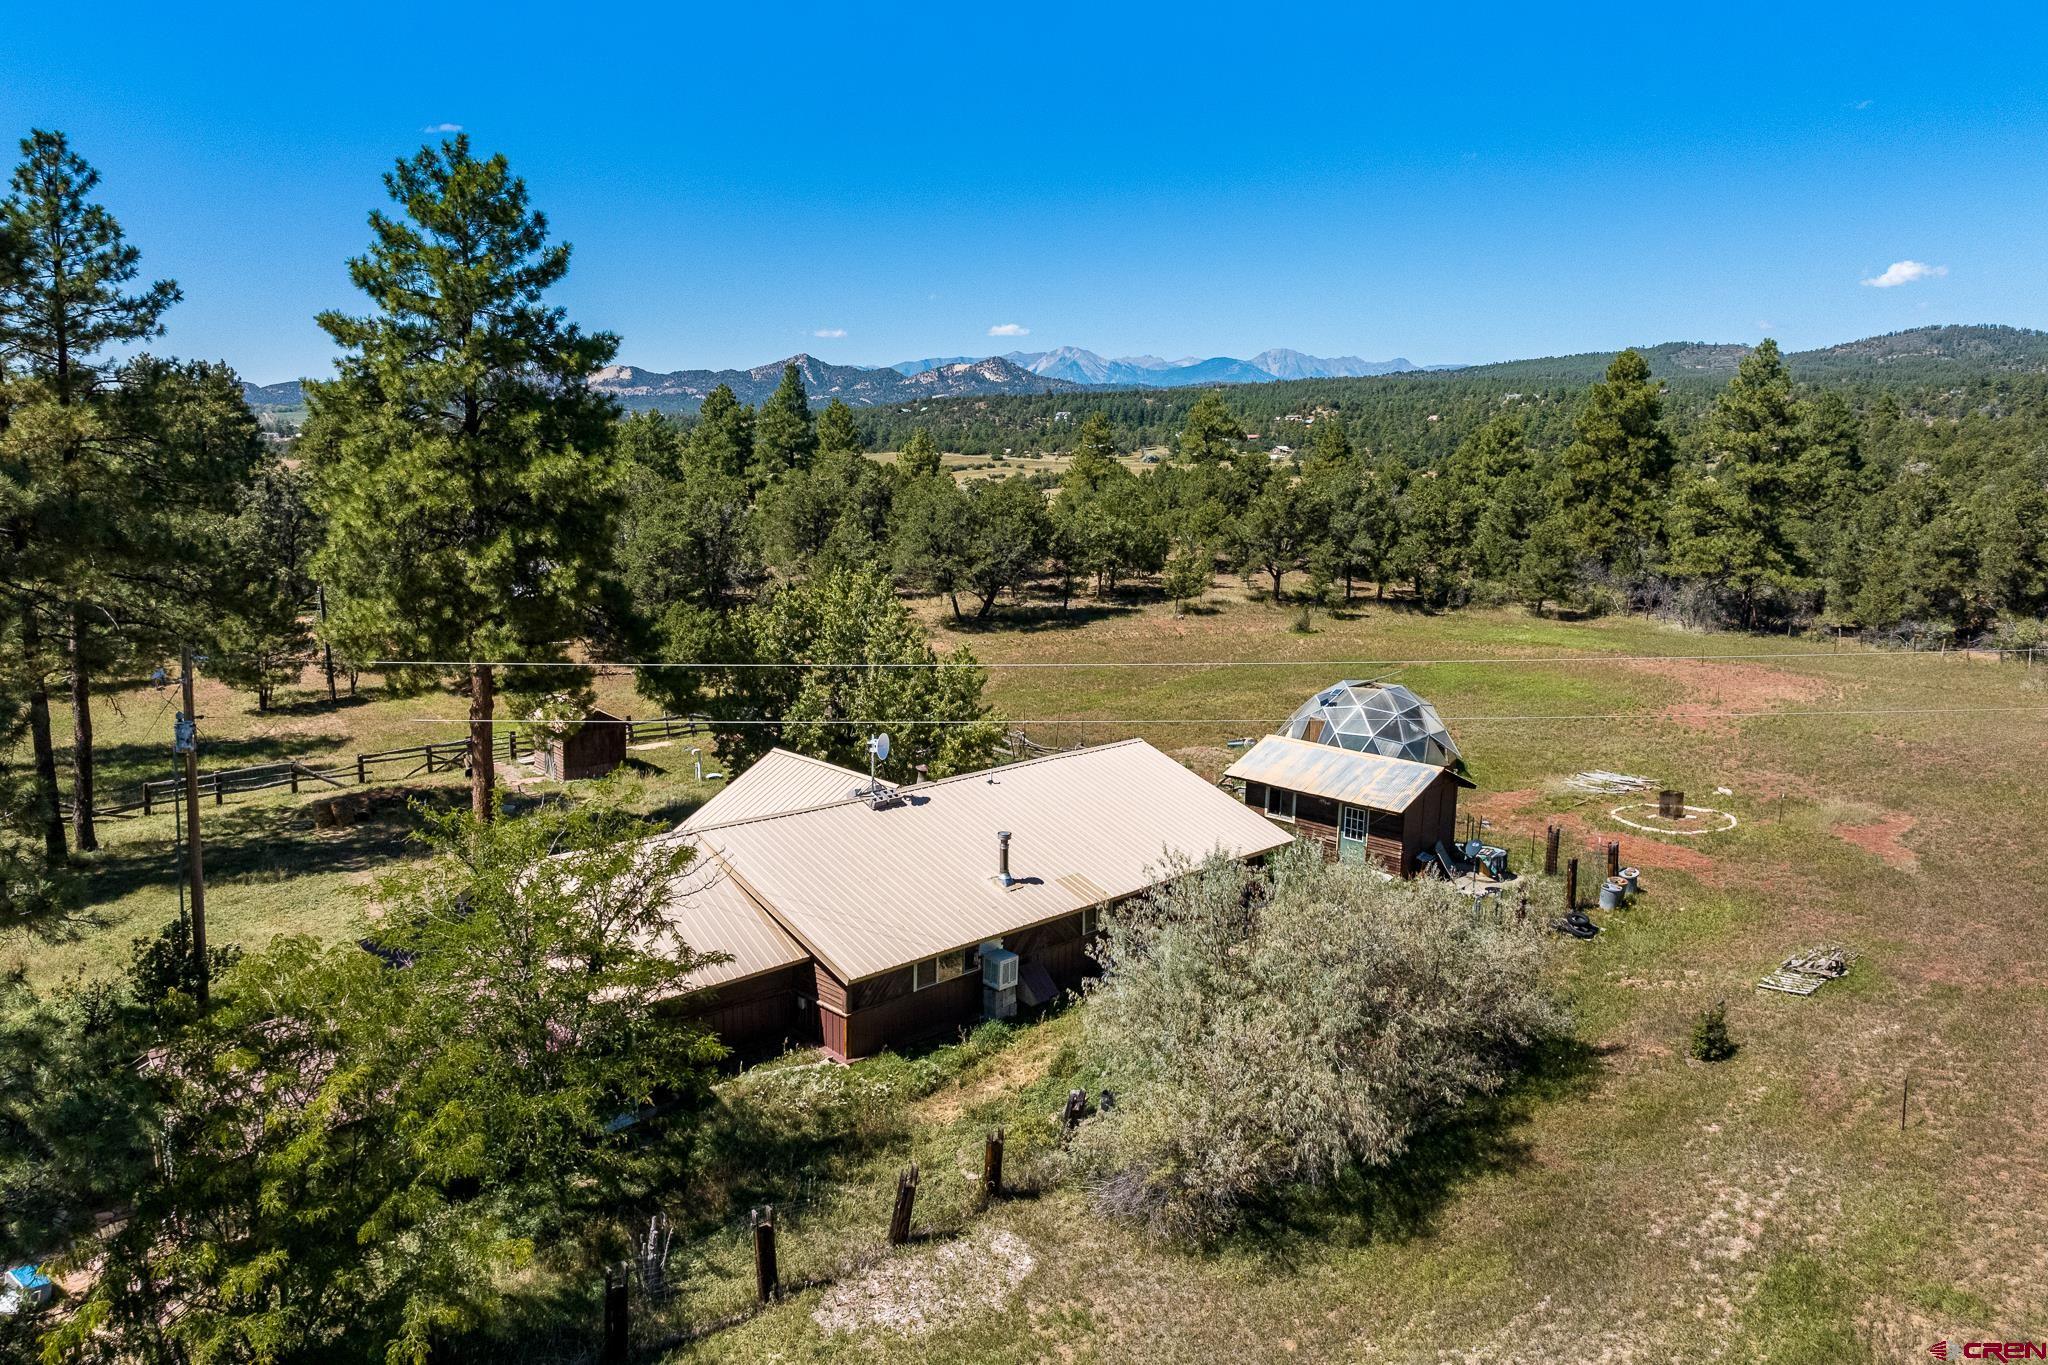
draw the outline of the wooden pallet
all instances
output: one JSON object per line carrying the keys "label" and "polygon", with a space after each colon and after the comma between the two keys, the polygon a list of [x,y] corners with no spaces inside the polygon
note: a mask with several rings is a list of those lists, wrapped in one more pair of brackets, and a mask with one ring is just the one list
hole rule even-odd
{"label": "wooden pallet", "polygon": [[1830,978],[1804,974],[1783,969],[1779,969],[1768,974],[1757,983],[1759,989],[1773,990],[1804,997],[1812,995]]}

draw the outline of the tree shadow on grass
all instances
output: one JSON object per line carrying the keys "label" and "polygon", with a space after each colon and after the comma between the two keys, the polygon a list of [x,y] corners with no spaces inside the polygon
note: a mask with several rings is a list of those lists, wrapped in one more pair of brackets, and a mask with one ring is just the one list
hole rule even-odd
{"label": "tree shadow on grass", "polygon": [[1562,1037],[1537,1046],[1517,1078],[1497,1095],[1477,1097],[1413,1138],[1403,1156],[1386,1168],[1353,1167],[1325,1186],[1290,1188],[1254,1210],[1244,1229],[1225,1245],[1282,1264],[1293,1264],[1305,1246],[1363,1246],[1378,1242],[1404,1242],[1433,1233],[1438,1217],[1463,1186],[1483,1177],[1516,1172],[1528,1166],[1532,1147],[1522,1131],[1537,1104],[1584,1097],[1597,1082],[1606,1050]]}
{"label": "tree shadow on grass", "polygon": [[1079,629],[1101,621],[1132,615],[1140,609],[1136,602],[1088,600],[1062,608],[1056,604],[1013,605],[1007,608],[999,607],[986,616],[969,615],[957,620],[948,618],[945,623],[949,630],[962,634],[1027,634]]}
{"label": "tree shadow on grass", "polygon": [[[283,882],[312,874],[361,872],[392,862],[413,848],[411,837],[422,821],[410,807],[393,801],[357,824],[331,829],[315,828],[308,807],[268,804],[237,808],[205,806],[201,816],[208,884],[243,882]],[[121,841],[98,854],[84,871],[89,904],[110,902],[142,889],[173,890],[185,877],[185,864],[170,817],[157,816],[159,838]],[[404,794],[442,810],[467,803],[466,788],[427,788]]]}

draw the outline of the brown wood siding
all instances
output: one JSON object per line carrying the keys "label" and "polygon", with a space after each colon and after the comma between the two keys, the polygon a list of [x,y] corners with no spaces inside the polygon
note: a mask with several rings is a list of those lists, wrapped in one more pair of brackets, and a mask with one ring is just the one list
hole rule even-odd
{"label": "brown wood siding", "polygon": [[841,1061],[873,1055],[889,1047],[904,1045],[952,1033],[981,1020],[982,987],[980,974],[976,971],[920,991],[896,996],[871,1005],[858,1006],[844,1019],[845,1031],[840,1048],[833,1054]]}
{"label": "brown wood siding", "polygon": [[816,1036],[814,1011],[799,1010],[798,999],[809,992],[808,964],[763,974],[688,996],[683,1015],[703,1024],[740,1057],[747,1058],[778,1053],[791,1044],[809,1042]]}
{"label": "brown wood siding", "polygon": [[813,995],[819,1004],[843,1014],[848,1010],[848,994],[846,986],[829,972],[822,964],[814,964]]}
{"label": "brown wood siding", "polygon": [[[1405,813],[1387,812],[1368,807],[1367,856],[1388,871],[1404,877],[1417,873],[1417,854],[1433,848],[1436,840],[1454,838],[1456,783],[1447,775],[1436,780]],[[1290,826],[1297,839],[1317,843],[1326,862],[1339,859],[1341,803],[1308,793],[1295,793],[1296,817]],[[1246,782],[1245,804],[1263,812],[1267,794],[1267,784]]]}

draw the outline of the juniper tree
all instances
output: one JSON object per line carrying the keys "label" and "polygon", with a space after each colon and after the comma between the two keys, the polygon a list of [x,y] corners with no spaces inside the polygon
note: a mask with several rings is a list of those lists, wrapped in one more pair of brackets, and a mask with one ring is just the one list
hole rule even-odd
{"label": "juniper tree", "polygon": [[336,380],[307,386],[311,412],[303,439],[328,531],[315,570],[328,589],[332,628],[357,657],[449,661],[399,675],[411,679],[452,671],[468,683],[472,812],[482,821],[492,814],[496,660],[561,660],[565,642],[590,632],[610,574],[617,467],[612,403],[586,386],[591,374],[615,355],[616,337],[582,332],[544,298],[568,271],[570,248],[550,240],[547,223],[501,155],[479,160],[461,134],[399,162],[384,182],[398,213],[371,213],[372,245],[350,263],[351,278],[374,305],[367,317],[327,311],[317,320],[342,350]]}

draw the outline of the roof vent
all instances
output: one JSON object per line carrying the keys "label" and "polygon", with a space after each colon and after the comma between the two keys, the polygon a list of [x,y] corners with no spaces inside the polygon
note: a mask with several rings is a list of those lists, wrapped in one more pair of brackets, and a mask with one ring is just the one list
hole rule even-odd
{"label": "roof vent", "polygon": [[998,863],[997,880],[1000,885],[1007,887],[1013,885],[1015,880],[1010,870],[1009,849],[1011,835],[1010,831],[999,831],[997,835],[998,843]]}

